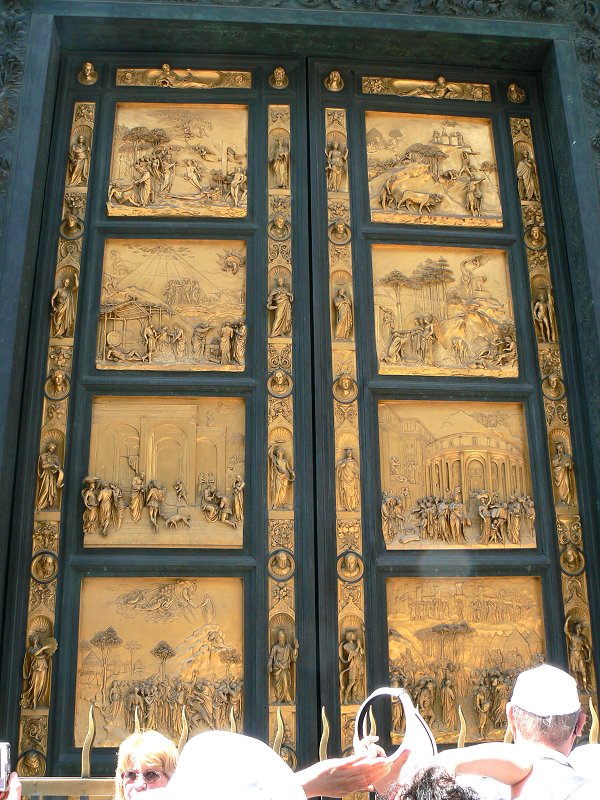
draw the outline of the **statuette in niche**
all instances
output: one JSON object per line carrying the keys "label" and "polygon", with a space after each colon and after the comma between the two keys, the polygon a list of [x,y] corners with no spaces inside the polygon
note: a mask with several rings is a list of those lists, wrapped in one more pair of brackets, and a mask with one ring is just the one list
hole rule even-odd
{"label": "statuette in niche", "polygon": [[326,165],[327,185],[328,191],[336,192],[340,190],[343,181],[347,171],[347,166],[348,152],[347,148],[340,149],[340,143],[337,139],[332,141],[330,146],[325,150],[326,160]]}
{"label": "statuette in niche", "polygon": [[54,442],[50,442],[46,447],[45,451],[41,453],[38,459],[38,465],[37,469],[38,479],[38,490],[36,506],[37,510],[41,511],[47,508],[56,508],[58,504],[58,497],[60,489],[62,489],[64,481],[64,474],[59,456],[56,454],[57,447]]}
{"label": "statuette in niche", "polygon": [[269,161],[274,177],[275,188],[289,188],[289,177],[290,155],[289,146],[283,137],[276,140],[275,146],[270,156]]}
{"label": "statuette in niche", "polygon": [[90,153],[90,149],[89,144],[84,135],[79,134],[71,146],[69,153],[68,164],[68,186],[74,186],[87,185],[89,175]]}
{"label": "statuette in niche", "polygon": [[279,276],[276,280],[276,285],[270,292],[268,297],[267,306],[269,310],[274,312],[271,325],[270,333],[270,337],[289,336],[292,326],[292,309],[293,295],[286,285],[283,277]]}
{"label": "statuette in niche", "polygon": [[295,481],[296,475],[289,462],[284,448],[279,444],[275,444],[270,447],[268,452],[269,458],[270,494],[270,504],[272,509],[286,508],[287,497],[290,484]]}
{"label": "statuette in niche", "polygon": [[96,83],[98,79],[98,74],[92,62],[87,61],[82,64],[80,72],[78,74],[78,80],[81,84],[86,85],[92,85]]}
{"label": "statuette in niche", "polygon": [[338,92],[342,90],[344,86],[344,82],[339,71],[333,69],[329,74],[324,80],[324,84],[326,88],[330,91],[334,92]]}
{"label": "statuette in niche", "polygon": [[553,299],[551,293],[547,288],[541,287],[536,294],[532,308],[534,323],[538,341],[543,342],[552,343],[557,341],[556,330],[556,324]]}
{"label": "statuette in niche", "polygon": [[58,644],[51,634],[51,623],[46,619],[48,631],[34,631],[29,638],[29,643],[23,660],[23,673],[24,687],[20,701],[21,708],[35,708],[48,706],[50,693],[52,657],[57,650]]}
{"label": "statuette in niche", "polygon": [[519,196],[522,201],[540,201],[540,192],[536,166],[528,149],[522,155],[521,159],[517,163],[516,171],[517,175]]}
{"label": "statuette in niche", "polygon": [[345,704],[358,702],[364,695],[365,665],[365,654],[362,640],[355,631],[351,630],[346,633],[339,647],[339,659],[342,667],[339,675],[341,695],[341,702]]}
{"label": "statuette in niche", "polygon": [[557,441],[555,444],[555,452],[552,461],[552,467],[553,479],[557,494],[561,502],[567,505],[575,505],[576,499],[574,473],[574,464],[572,456],[567,450],[564,441]]}
{"label": "statuette in niche", "polygon": [[354,457],[352,448],[345,448],[344,455],[341,460],[337,462],[336,468],[338,499],[338,507],[343,510],[354,511],[359,507],[360,501],[360,492],[359,469],[358,463]]}
{"label": "statuette in niche", "polygon": [[73,336],[75,323],[76,293],[79,285],[77,276],[74,272],[72,277],[65,277],[62,281],[61,285],[57,286],[51,297],[51,313],[52,335],[56,337],[66,337]]}
{"label": "statuette in niche", "polygon": [[297,662],[299,649],[298,640],[294,639],[293,644],[288,643],[286,631],[282,628],[277,631],[277,640],[271,649],[267,666],[275,696],[276,701],[280,703],[294,703],[292,698],[295,693],[295,687],[292,675],[292,667]]}
{"label": "statuette in niche", "polygon": [[273,88],[278,89],[283,89],[287,87],[289,83],[289,80],[284,68],[279,66],[274,69],[273,73],[269,76],[269,83]]}
{"label": "statuette in niche", "polygon": [[517,103],[523,103],[526,99],[526,92],[520,87],[515,83],[513,82],[508,85],[507,92],[507,98],[510,102]]}
{"label": "statuette in niche", "polygon": [[333,300],[336,317],[335,322],[335,338],[339,340],[348,340],[352,338],[353,324],[353,311],[352,300],[347,294],[347,290],[341,286],[338,290],[336,295]]}
{"label": "statuette in niche", "polygon": [[585,632],[585,623],[581,620],[568,615],[564,627],[564,631],[566,635],[568,647],[569,669],[574,678],[576,679],[579,690],[586,692],[590,692],[592,656],[592,651],[589,639]]}

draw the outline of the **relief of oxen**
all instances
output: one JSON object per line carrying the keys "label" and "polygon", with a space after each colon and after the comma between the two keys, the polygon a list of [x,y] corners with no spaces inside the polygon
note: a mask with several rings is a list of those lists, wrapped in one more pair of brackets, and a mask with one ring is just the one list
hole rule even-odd
{"label": "relief of oxen", "polygon": [[392,176],[386,180],[379,198],[382,208],[385,210],[394,203],[397,210],[403,207],[411,213],[431,213],[434,207],[440,204],[443,199],[442,195],[435,193],[421,192],[409,189],[402,189],[401,182],[396,176]]}

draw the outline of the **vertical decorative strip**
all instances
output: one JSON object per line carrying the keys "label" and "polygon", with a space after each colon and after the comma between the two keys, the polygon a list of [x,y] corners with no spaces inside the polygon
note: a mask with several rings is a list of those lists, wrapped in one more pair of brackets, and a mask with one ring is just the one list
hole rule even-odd
{"label": "vertical decorative strip", "polygon": [[591,626],[582,531],[576,488],[576,472],[572,449],[567,396],[559,344],[559,337],[554,301],[554,293],[547,249],[547,241],[530,120],[526,118],[511,118],[510,122],[530,283],[533,323],[537,341],[546,422],[547,440],[551,464],[555,511],[559,543],[565,633],[568,653],[570,671],[577,681],[580,692],[589,697],[596,697],[597,688],[593,664]]}
{"label": "vertical decorative strip", "polygon": [[20,701],[21,713],[17,769],[23,776],[40,776],[45,774],[48,743],[48,718],[51,698],[53,657],[58,646],[55,636],[55,611],[62,500],[68,407],[71,384],[71,370],[78,296],[81,253],[95,112],[94,103],[76,103],[74,108],[64,192],[54,287],[50,297],[50,334],[43,406],[34,511],[27,628],[23,669],[23,688]]}
{"label": "vertical decorative strip", "polygon": [[363,552],[361,525],[360,468],[356,358],[352,269],[351,229],[346,113],[344,109],[326,108],[325,113],[325,143],[328,208],[328,244],[333,383],[332,389],[335,446],[336,528],[338,619],[338,643],[342,746],[344,751],[351,746],[355,714],[366,693]]}
{"label": "vertical decorative strip", "polygon": [[268,324],[268,515],[269,537],[268,574],[269,610],[269,740],[274,742],[278,729],[278,708],[283,731],[279,730],[280,753],[293,769],[296,765],[296,662],[300,654],[296,633],[295,589],[294,472],[293,422],[292,319],[293,301],[292,280],[290,160],[290,107],[286,105],[270,105],[268,109],[268,209],[268,297],[267,302]]}

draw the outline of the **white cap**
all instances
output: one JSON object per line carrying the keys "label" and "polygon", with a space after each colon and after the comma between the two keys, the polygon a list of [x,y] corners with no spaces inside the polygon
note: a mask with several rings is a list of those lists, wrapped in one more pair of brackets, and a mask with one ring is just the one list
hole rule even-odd
{"label": "white cap", "polygon": [[239,800],[307,800],[298,780],[287,764],[267,745],[251,737],[223,731],[210,731],[193,737],[183,748],[175,771],[162,795],[165,800],[203,800],[210,797],[235,798]]}
{"label": "white cap", "polygon": [[536,716],[545,717],[570,714],[580,710],[580,703],[576,681],[566,672],[550,665],[544,664],[521,673],[515,683],[511,700],[513,705]]}

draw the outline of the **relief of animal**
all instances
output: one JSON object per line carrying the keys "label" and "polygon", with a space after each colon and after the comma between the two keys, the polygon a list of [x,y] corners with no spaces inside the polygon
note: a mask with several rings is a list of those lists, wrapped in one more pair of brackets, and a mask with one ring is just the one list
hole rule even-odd
{"label": "relief of animal", "polygon": [[164,517],[167,528],[177,529],[179,523],[181,523],[189,528],[191,527],[191,519],[190,515],[174,514],[168,517]]}
{"label": "relief of animal", "polygon": [[401,196],[396,198],[396,206],[399,210],[403,205],[409,212],[422,214],[424,211],[430,213],[434,207],[440,204],[443,198],[441,194],[420,192],[409,190],[403,190]]}

